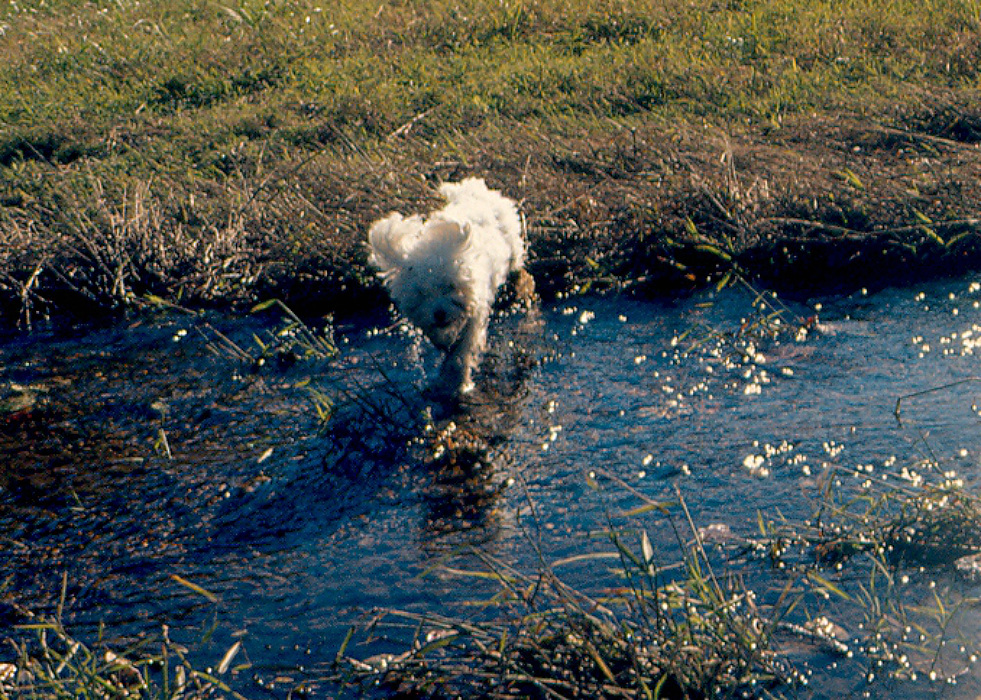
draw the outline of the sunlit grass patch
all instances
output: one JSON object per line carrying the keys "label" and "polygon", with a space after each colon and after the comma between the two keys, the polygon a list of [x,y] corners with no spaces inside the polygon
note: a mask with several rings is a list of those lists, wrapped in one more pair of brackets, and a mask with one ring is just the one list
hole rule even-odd
{"label": "sunlit grass patch", "polygon": [[516,116],[533,104],[535,112],[645,109],[657,103],[679,101],[698,112],[767,115],[827,104],[868,85],[901,91],[901,83],[926,79],[971,80],[978,15],[969,5],[894,3],[881,7],[864,3],[816,3],[804,8],[778,1],[721,6],[710,2],[661,4],[581,0],[571,12],[567,4],[437,0],[420,5],[379,7],[355,1],[326,6],[312,1],[296,0],[284,3],[242,3],[237,6],[172,3],[154,8],[126,2],[107,7],[56,3],[38,6],[10,5],[5,12],[2,41],[10,60],[0,79],[14,88],[0,105],[11,124],[30,114],[39,123],[52,123],[73,112],[86,121],[127,117],[137,110],[171,116],[249,98],[262,102],[294,99],[358,102],[392,127],[420,109],[436,106],[451,126],[475,104],[490,116]]}

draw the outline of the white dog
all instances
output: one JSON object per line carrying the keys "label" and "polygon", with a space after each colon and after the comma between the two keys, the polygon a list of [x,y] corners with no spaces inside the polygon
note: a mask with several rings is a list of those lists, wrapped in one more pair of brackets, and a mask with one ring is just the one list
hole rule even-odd
{"label": "white dog", "polygon": [[470,178],[457,183],[445,183],[439,189],[448,204],[425,219],[418,215],[407,217],[395,212],[372,224],[368,236],[371,251],[370,262],[378,271],[401,313],[421,329],[437,348],[447,353],[436,387],[438,391],[458,396],[473,390],[473,371],[478,365],[487,343],[487,326],[496,294],[511,272],[523,271],[525,252],[521,221],[515,203],[487,186],[482,179]]}

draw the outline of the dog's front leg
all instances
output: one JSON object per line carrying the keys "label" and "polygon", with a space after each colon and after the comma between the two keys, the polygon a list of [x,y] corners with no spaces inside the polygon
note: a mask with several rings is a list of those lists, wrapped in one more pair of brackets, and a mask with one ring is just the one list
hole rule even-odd
{"label": "dog's front leg", "polygon": [[459,396],[474,390],[473,373],[479,363],[485,347],[490,313],[490,307],[479,306],[472,314],[462,331],[459,339],[450,351],[441,366],[439,382],[443,389],[448,393]]}

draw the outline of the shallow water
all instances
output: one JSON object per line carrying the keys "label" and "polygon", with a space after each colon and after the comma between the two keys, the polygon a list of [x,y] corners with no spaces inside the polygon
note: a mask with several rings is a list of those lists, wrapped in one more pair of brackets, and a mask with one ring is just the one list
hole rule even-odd
{"label": "shallow water", "polygon": [[[820,475],[835,466],[913,479],[927,456],[972,485],[978,483],[980,382],[950,383],[979,375],[973,342],[981,340],[981,292],[969,279],[846,298],[758,309],[749,290],[732,290],[669,304],[586,297],[550,305],[536,325],[519,316],[498,321],[490,373],[476,407],[456,422],[484,448],[487,465],[475,470],[449,470],[430,454],[433,442],[418,424],[425,376],[437,362],[430,348],[407,332],[349,325],[337,329],[338,358],[271,357],[261,366],[253,361],[283,327],[276,313],[250,319],[171,315],[119,327],[14,337],[0,349],[0,382],[6,393],[0,418],[0,550],[9,582],[0,601],[0,628],[22,620],[21,611],[53,608],[67,575],[66,618],[81,631],[104,619],[112,633],[131,635],[168,622],[172,635],[215,664],[233,639],[242,639],[249,667],[234,681],[246,694],[260,684],[275,694],[325,672],[349,627],[374,607],[470,614],[463,602],[492,595],[491,583],[422,573],[463,545],[476,544],[518,568],[535,569],[535,542],[551,560],[611,547],[598,532],[639,501],[607,477],[611,476],[655,499],[685,498],[698,525],[727,524],[735,533],[752,533],[759,513],[804,519],[813,510]],[[865,689],[862,669],[850,669],[825,687],[891,697],[920,694],[923,685]],[[596,587],[596,564],[562,569],[571,583]],[[755,332],[754,322],[772,311],[784,326],[777,336]],[[976,695],[981,674],[969,671],[948,694]],[[326,424],[317,418],[315,396],[332,398],[334,414]],[[651,535],[669,558],[673,548],[662,525],[651,523]],[[215,604],[173,579],[174,574],[204,588],[220,600]],[[948,576],[941,584],[974,595],[973,585]],[[529,373],[514,369],[527,354],[542,359]],[[217,618],[219,625],[204,645],[200,641]],[[903,395],[901,423],[893,411]]]}

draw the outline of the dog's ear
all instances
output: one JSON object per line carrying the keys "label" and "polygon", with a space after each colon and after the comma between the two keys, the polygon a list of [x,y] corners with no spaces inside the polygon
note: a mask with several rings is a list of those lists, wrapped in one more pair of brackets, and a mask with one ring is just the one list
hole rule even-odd
{"label": "dog's ear", "polygon": [[462,248],[465,249],[469,248],[473,239],[473,226],[470,221],[466,221],[461,224],[462,244]]}
{"label": "dog's ear", "polygon": [[415,216],[405,219],[400,213],[393,213],[388,216],[374,223],[369,230],[368,239],[371,255],[369,261],[382,275],[386,275],[399,268],[405,259],[410,242],[417,237],[421,224],[419,217]]}

